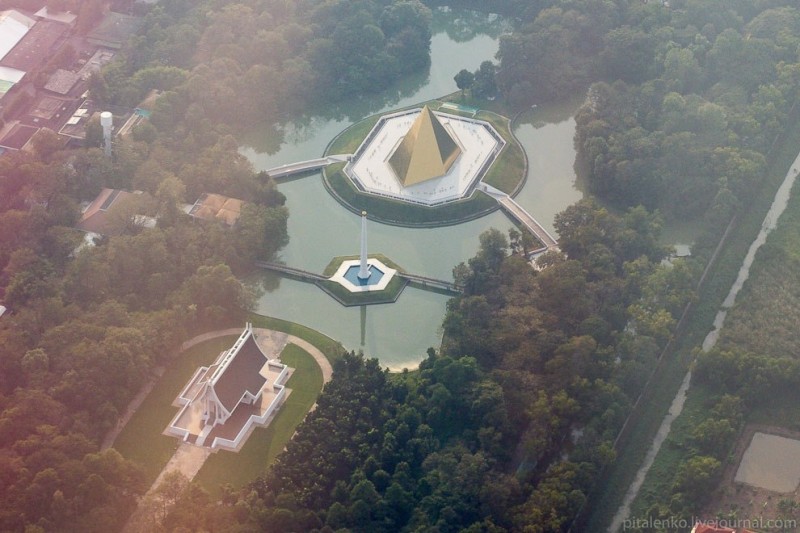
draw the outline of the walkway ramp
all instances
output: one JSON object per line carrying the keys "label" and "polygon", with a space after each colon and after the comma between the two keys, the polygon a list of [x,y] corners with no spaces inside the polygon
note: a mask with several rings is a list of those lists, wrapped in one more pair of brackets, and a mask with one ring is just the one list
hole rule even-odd
{"label": "walkway ramp", "polygon": [[318,170],[330,164],[349,161],[353,154],[338,154],[325,157],[292,163],[276,167],[266,170],[267,174],[274,179],[284,178],[293,175]]}
{"label": "walkway ramp", "polygon": [[407,279],[411,282],[419,285],[424,289],[435,289],[446,293],[455,295],[463,293],[463,290],[458,286],[455,283],[439,279],[407,273],[402,273],[398,272],[398,275]]}
{"label": "walkway ramp", "polygon": [[507,214],[524,226],[543,243],[547,251],[553,250],[558,248],[558,242],[535,218],[506,193],[492,186],[485,183],[481,183],[479,189],[497,200],[500,205]]}
{"label": "walkway ramp", "polygon": [[313,282],[326,280],[327,278],[315,273],[305,270],[292,267],[278,263],[263,261],[256,261],[255,263],[257,267],[285,274],[299,279]]}
{"label": "walkway ramp", "polygon": [[550,250],[558,246],[556,239],[531,215],[511,198],[511,197],[507,196],[499,200],[499,202],[506,212],[510,214],[530,231]]}
{"label": "walkway ramp", "polygon": [[[411,274],[398,272],[398,276],[404,278],[425,290],[430,290],[454,295],[463,293],[461,288],[454,283],[444,280]],[[257,267],[287,275],[296,279],[313,283],[328,280],[324,276],[305,270],[288,266],[283,264],[265,261],[255,261]]]}

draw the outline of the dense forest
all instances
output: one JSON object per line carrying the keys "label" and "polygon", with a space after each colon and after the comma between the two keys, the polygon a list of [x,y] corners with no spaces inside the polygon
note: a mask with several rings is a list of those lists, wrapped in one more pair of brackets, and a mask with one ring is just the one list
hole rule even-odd
{"label": "dense forest", "polygon": [[[560,214],[556,223],[569,258],[553,253],[545,270],[535,272],[519,254],[510,253],[508,240],[495,229],[482,234],[479,254],[454,271],[466,294],[450,301],[444,324],[445,340],[440,352],[432,350],[417,372],[389,376],[376,362],[352,354],[335,365],[333,380],[326,387],[317,405],[271,470],[225,511],[211,508],[198,490],[189,491],[164,524],[169,528],[229,530],[331,531],[345,528],[355,531],[557,531],[565,528],[583,503],[600,469],[615,457],[612,442],[684,303],[692,296],[692,280],[687,268],[659,263],[667,250],[657,244],[660,221],[639,207],[620,217],[587,200]],[[226,512],[226,526],[222,528],[219,512]]]}
{"label": "dense forest", "polygon": [[103,99],[122,104],[135,105],[153,88],[166,91],[157,102],[156,123],[163,128],[181,122],[193,131],[223,126],[241,128],[278,120],[311,106],[321,106],[354,95],[379,91],[403,76],[429,65],[431,11],[420,2],[363,0],[356,2],[253,0],[229,2],[174,0],[160,3],[145,16],[144,32],[136,38],[125,54],[94,80],[94,94]]}
{"label": "dense forest", "polygon": [[[254,2],[250,6],[208,2],[165,1],[148,9],[142,31],[104,72],[91,80],[91,96],[101,102],[135,105],[154,88],[161,92],[151,120],[116,142],[112,160],[103,155],[96,132],[88,131],[86,148],[65,150],[53,135],[39,135],[32,151],[5,155],[0,161],[0,300],[12,310],[0,323],[0,529],[7,531],[111,531],[119,529],[145,488],[140,470],[113,450],[99,452],[99,442],[157,366],[167,364],[181,342],[194,332],[242,321],[255,299],[239,280],[256,258],[268,258],[286,242],[287,209],[269,176],[255,173],[230,133],[245,120],[268,121],[326,95],[330,99],[390,82],[405,72],[428,64],[430,10],[415,2],[308,3]],[[72,228],[80,216],[79,203],[91,200],[104,186],[144,191],[112,221],[118,234],[77,250],[84,236]],[[220,193],[249,201],[236,227],[193,221],[180,212],[179,204],[194,201],[201,193]],[[350,47],[348,73],[330,62],[341,47]],[[133,214],[156,216],[158,226],[150,230],[130,221]],[[32,7],[22,1],[7,7]]]}
{"label": "dense forest", "polygon": [[[502,37],[495,82],[504,102],[519,108],[591,87],[579,116],[576,143],[594,193],[621,210],[616,214],[587,199],[563,212],[556,221],[562,252],[544,258],[545,270],[533,271],[501,233],[482,234],[479,254],[453,271],[466,294],[449,302],[441,350],[432,350],[418,372],[392,375],[354,354],[337,363],[333,380],[276,465],[255,484],[216,503],[192,485],[163,524],[169,530],[258,531],[356,530],[565,531],[583,504],[601,468],[614,458],[613,441],[693,291],[699,264],[661,263],[669,251],[658,245],[661,209],[667,217],[707,217],[709,244],[758,184],[768,150],[797,96],[799,13],[789,1],[672,0],[670,4],[589,0],[544,0],[540,2],[482,2],[479,8],[511,11],[516,18],[513,34]],[[285,243],[287,215],[281,194],[239,154],[235,134],[254,124],[273,123],[299,110],[380,89],[428,64],[430,9],[416,0],[240,0],[164,0],[146,9],[144,27],[112,64],[90,82],[92,98],[133,106],[154,89],[160,91],[150,120],[117,145],[111,161],[96,146],[64,151],[44,135],[31,152],[0,157],[0,291],[13,313],[0,321],[0,529],[15,531],[106,531],[118,529],[145,488],[139,470],[112,450],[98,453],[100,440],[157,364],[164,364],[189,333],[241,318],[254,300],[238,280],[257,257],[268,257]],[[92,198],[103,186],[143,190],[139,211],[159,217],[156,229],[121,223],[121,235],[74,253],[82,237],[70,229],[79,215],[78,203]],[[237,228],[191,223],[176,208],[206,191],[248,199],[252,205]],[[739,411],[735,400],[721,400],[716,418],[736,422]],[[707,461],[681,475],[688,488],[710,467]],[[710,358],[702,374],[727,370]],[[788,368],[781,379],[797,376]]]}
{"label": "dense forest", "polygon": [[[171,355],[190,333],[241,318],[254,299],[235,276],[248,270],[256,257],[269,257],[285,240],[286,210],[268,177],[256,175],[245,161],[224,161],[225,168],[238,167],[239,187],[252,189],[251,205],[242,216],[244,223],[231,230],[221,223],[199,224],[181,213],[177,204],[184,199],[185,187],[176,176],[167,176],[151,198],[145,198],[117,221],[121,234],[77,250],[84,237],[72,227],[80,215],[78,200],[104,186],[131,187],[123,155],[109,163],[99,149],[47,153],[38,149],[33,153],[5,154],[0,163],[0,293],[12,313],[0,321],[0,459],[2,466],[0,529],[14,531],[31,524],[43,530],[106,531],[116,529],[135,503],[135,494],[144,489],[139,471],[112,450],[98,454],[98,443],[157,365],[167,364]],[[157,215],[158,227],[149,230],[130,223],[130,213]],[[121,146],[142,151],[145,156],[152,146]]]}
{"label": "dense forest", "polygon": [[[557,97],[560,92],[585,87],[589,81],[603,80],[590,85],[585,103],[577,115],[576,148],[587,171],[587,183],[591,192],[617,208],[640,205],[661,211],[669,219],[702,220],[703,233],[693,247],[690,269],[696,272],[705,262],[734,214],[746,208],[764,180],[768,159],[776,139],[785,128],[798,99],[800,14],[794,1],[760,1],[669,1],[669,9],[660,2],[633,2],[623,9],[613,2],[560,2],[545,10],[529,25],[503,41],[497,84],[507,97],[524,105]],[[699,356],[693,381],[703,395],[702,411],[692,411],[691,426],[669,441],[673,453],[681,458],[659,484],[667,489],[646,499],[654,504],[645,511],[648,517],[698,516],[715,488],[738,432],[750,413],[780,404],[782,395],[797,388],[797,381],[796,338],[790,317],[796,316],[796,301],[791,284],[794,246],[784,231],[784,246],[766,246],[758,260],[765,270],[741,297],[753,301],[734,310],[715,350]]]}

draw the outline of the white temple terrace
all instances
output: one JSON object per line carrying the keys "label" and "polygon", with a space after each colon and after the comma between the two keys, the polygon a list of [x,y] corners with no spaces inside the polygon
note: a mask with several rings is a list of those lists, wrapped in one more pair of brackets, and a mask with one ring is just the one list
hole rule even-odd
{"label": "white temple terrace", "polygon": [[[431,111],[427,107],[408,110],[381,117],[345,168],[345,173],[360,191],[377,195],[429,206],[434,206],[468,197],[504,147],[505,141],[488,122],[454,115]],[[417,150],[422,150],[431,170],[427,175],[409,175],[407,161],[420,154],[413,154]]]}

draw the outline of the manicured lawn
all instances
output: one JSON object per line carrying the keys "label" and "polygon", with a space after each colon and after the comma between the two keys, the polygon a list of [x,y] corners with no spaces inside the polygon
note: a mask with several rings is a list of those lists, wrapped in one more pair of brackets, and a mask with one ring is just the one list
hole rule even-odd
{"label": "manicured lawn", "polygon": [[353,154],[358,148],[369,132],[379,119],[381,115],[374,115],[363,120],[353,125],[332,140],[325,153],[333,155],[342,154]]}
{"label": "manicured lawn", "polygon": [[281,354],[281,361],[296,370],[286,385],[292,391],[268,427],[256,428],[239,453],[220,451],[211,455],[196,476],[195,481],[214,496],[221,496],[220,486],[228,483],[237,489],[253,481],[267,469],[286,445],[297,427],[316,400],[322,388],[323,383],[322,372],[310,354],[293,344],[288,344]]}
{"label": "manicured lawn", "polygon": [[228,348],[239,337],[235,335],[211,340],[200,344],[180,354],[172,363],[117,438],[113,446],[117,451],[143,468],[149,482],[153,482],[172,456],[180,443],[179,439],[161,435],[178,410],[172,403],[198,367],[212,362],[220,352]]}
{"label": "manicured lawn", "polygon": [[513,194],[520,183],[521,185],[520,174],[525,165],[524,154],[521,147],[515,143],[507,144],[502,154],[494,163],[484,178],[483,181],[509,194]]}
{"label": "manicured lawn", "polygon": [[321,350],[331,363],[343,356],[346,351],[340,343],[325,335],[315,330],[299,324],[276,318],[252,314],[250,320],[256,328],[264,328],[284,332],[298,337],[307,341]]}
{"label": "manicured lawn", "polygon": [[[230,347],[239,335],[233,335],[204,342],[182,353],[168,365],[165,372],[117,438],[114,444],[115,449],[144,469],[148,482],[153,482],[172,456],[180,443],[178,439],[161,434],[179,410],[171,404],[198,367],[213,362],[220,352]],[[316,331],[296,323],[258,315],[251,315],[250,320],[257,327],[282,331],[304,339],[320,349],[332,363],[345,352],[340,343]],[[304,410],[301,414],[299,403],[306,393],[291,394],[289,399],[293,402],[283,407],[288,414],[278,414],[290,420],[296,420],[295,425],[306,415]],[[299,370],[305,369],[307,364],[313,365],[312,373],[319,373],[320,385],[311,393],[315,399],[321,387],[321,372],[311,356],[307,354],[307,361],[294,350],[286,353],[288,357],[297,359],[297,365],[286,363]],[[295,374],[290,380],[300,380],[296,386],[300,391],[313,390],[304,381],[309,372],[303,371]],[[295,347],[299,352],[305,352]]]}
{"label": "manicured lawn", "polygon": [[444,102],[450,102],[492,112],[500,115],[511,116],[515,112],[502,97],[498,97],[491,101],[483,98],[476,98],[471,95],[470,91],[466,91],[463,97],[460,91],[456,91],[448,95],[441,97],[440,100]]}

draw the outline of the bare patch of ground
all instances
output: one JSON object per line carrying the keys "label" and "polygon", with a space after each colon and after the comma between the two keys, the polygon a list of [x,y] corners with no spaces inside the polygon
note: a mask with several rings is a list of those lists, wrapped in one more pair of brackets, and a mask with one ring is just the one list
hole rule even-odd
{"label": "bare patch of ground", "polygon": [[[800,503],[800,488],[788,493],[778,493],[761,488],[736,482],[735,478],[743,456],[757,432],[800,440],[800,432],[788,430],[782,427],[751,424],[746,427],[740,437],[723,473],[723,477],[709,503],[701,514],[701,518],[710,519],[718,517],[728,519],[762,520],[791,519],[800,520],[800,510],[794,505],[794,512],[779,508],[788,506],[786,501],[781,505],[782,500]],[[779,529],[783,531],[798,531],[797,527]]]}

